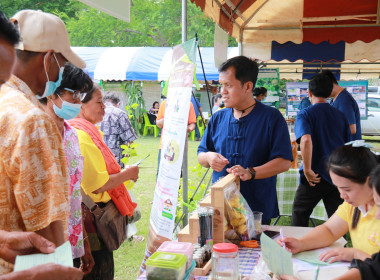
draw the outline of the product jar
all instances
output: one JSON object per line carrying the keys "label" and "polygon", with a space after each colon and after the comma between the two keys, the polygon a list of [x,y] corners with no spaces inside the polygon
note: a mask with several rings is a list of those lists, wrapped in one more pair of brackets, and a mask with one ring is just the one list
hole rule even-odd
{"label": "product jar", "polygon": [[238,246],[234,244],[230,243],[220,243],[213,245],[212,264],[212,280],[239,280],[239,263]]}

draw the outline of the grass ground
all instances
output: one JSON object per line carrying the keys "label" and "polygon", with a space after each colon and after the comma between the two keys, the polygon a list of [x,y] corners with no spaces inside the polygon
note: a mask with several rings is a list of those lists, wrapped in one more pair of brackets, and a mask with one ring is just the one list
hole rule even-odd
{"label": "grass ground", "polygon": [[[132,190],[140,206],[142,213],[142,219],[136,224],[139,231],[138,234],[144,236],[145,240],[139,243],[129,242],[125,242],[118,250],[114,252],[115,264],[116,270],[115,279],[120,280],[127,280],[136,279],[141,262],[144,256],[146,240],[148,235],[149,221],[151,206],[150,201],[152,201],[154,192],[157,167],[157,158],[158,154],[159,138],[154,138],[151,136],[141,137],[134,142],[140,144],[137,148],[138,156],[131,159],[131,163],[135,162],[139,159],[149,154],[151,155],[140,166],[139,180],[134,186]],[[197,161],[196,152],[199,142],[189,141],[188,160],[188,166],[193,167],[197,165]],[[380,152],[380,137],[364,137],[365,140],[373,145],[376,151]],[[277,225],[290,225],[290,217],[282,217]],[[198,178],[195,173],[189,171],[189,179],[197,183]],[[317,221],[318,225],[323,221]]]}

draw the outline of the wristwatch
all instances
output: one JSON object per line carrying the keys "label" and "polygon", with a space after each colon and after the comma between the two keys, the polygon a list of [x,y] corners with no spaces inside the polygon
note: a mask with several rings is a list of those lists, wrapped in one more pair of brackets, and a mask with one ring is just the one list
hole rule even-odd
{"label": "wristwatch", "polygon": [[254,168],[253,167],[249,167],[247,168],[252,177],[251,178],[250,180],[254,180],[255,178],[256,172]]}

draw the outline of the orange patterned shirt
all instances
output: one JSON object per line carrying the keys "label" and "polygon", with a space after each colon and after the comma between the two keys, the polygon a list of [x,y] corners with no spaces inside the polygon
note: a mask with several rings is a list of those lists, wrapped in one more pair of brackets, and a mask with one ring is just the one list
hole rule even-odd
{"label": "orange patterned shirt", "polygon": [[[10,80],[1,87],[0,96],[0,229],[8,231],[37,231],[45,228],[55,221],[62,220],[65,227],[65,238],[67,238],[67,230],[69,211],[69,178],[66,159],[61,136],[54,120],[45,113],[36,97],[28,86],[16,76],[12,76]],[[13,266],[0,258],[0,275],[12,271]]]}

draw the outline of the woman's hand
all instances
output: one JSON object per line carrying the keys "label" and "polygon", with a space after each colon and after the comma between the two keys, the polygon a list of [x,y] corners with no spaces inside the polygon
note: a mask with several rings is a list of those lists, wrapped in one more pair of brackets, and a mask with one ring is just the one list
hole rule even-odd
{"label": "woman's hand", "polygon": [[285,249],[293,254],[295,254],[304,251],[302,241],[301,241],[298,239],[291,237],[286,237],[282,238],[284,239],[280,238],[276,241],[282,248],[285,243]]}
{"label": "woman's hand", "polygon": [[329,250],[321,254],[319,257],[321,261],[331,263],[339,261],[345,261],[349,262],[353,260],[354,259],[358,259],[363,260],[370,257],[371,256],[357,249],[351,248],[335,248],[330,250]]}
{"label": "woman's hand", "polygon": [[131,180],[135,182],[137,181],[139,172],[139,167],[137,166],[129,166],[122,172],[126,172],[125,173],[127,177],[126,181],[127,180]]}

